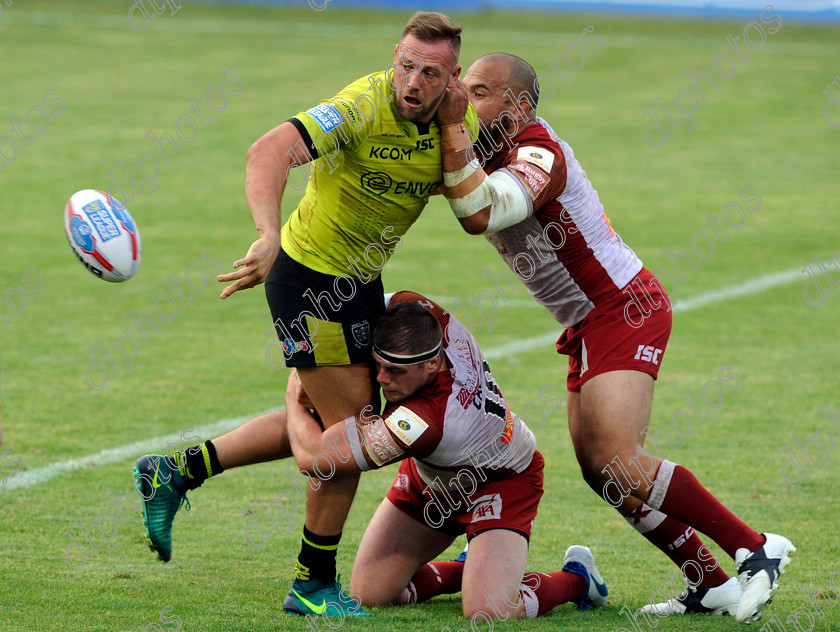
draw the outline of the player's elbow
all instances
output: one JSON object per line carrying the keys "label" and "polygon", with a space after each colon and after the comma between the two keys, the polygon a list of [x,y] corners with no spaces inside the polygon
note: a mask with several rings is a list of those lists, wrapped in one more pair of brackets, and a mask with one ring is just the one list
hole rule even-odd
{"label": "player's elbow", "polygon": [[314,467],[314,460],[311,455],[302,453],[304,451],[294,452],[294,455],[297,467],[300,472],[309,476],[316,476],[317,474]]}
{"label": "player's elbow", "polygon": [[257,140],[249,147],[246,158],[248,163],[253,163],[258,161],[270,154],[273,150],[272,144],[267,135]]}
{"label": "player's elbow", "polygon": [[490,208],[488,207],[479,211],[479,212],[464,218],[460,218],[459,221],[464,231],[472,235],[478,235],[483,234],[487,230],[489,222],[489,214]]}
{"label": "player's elbow", "polygon": [[300,137],[296,129],[291,123],[286,122],[264,134],[249,147],[247,154],[248,163],[257,163],[267,159],[274,162],[285,158],[289,160],[289,149],[294,147]]}

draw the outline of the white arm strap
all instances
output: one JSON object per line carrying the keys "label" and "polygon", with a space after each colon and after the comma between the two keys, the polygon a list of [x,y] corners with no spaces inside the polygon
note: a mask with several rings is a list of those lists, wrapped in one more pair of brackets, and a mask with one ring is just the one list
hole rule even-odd
{"label": "white arm strap", "polygon": [[[497,231],[515,224],[527,218],[533,210],[532,201],[521,182],[506,169],[501,169],[488,176],[471,192],[461,198],[447,198],[456,217],[461,219],[471,216],[490,206],[490,215],[485,233]],[[455,187],[481,168],[475,158],[464,167],[454,172],[443,172],[444,184],[448,187]]]}
{"label": "white arm strap", "polygon": [[494,232],[521,222],[531,214],[533,209],[532,200],[518,179],[506,170],[502,169],[491,174],[481,186],[487,185],[490,189],[492,204],[486,233]]}
{"label": "white arm strap", "polygon": [[351,448],[351,451],[357,465],[362,471],[367,471],[372,469],[365,458],[362,446],[363,439],[360,435],[361,430],[357,427],[355,415],[345,419],[344,424],[344,433]]}

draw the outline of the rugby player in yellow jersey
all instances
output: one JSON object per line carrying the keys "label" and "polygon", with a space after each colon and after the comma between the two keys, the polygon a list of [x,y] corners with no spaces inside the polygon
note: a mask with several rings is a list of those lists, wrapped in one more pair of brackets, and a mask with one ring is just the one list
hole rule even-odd
{"label": "rugby player in yellow jersey", "polygon": [[[385,309],[380,271],[399,246],[400,238],[417,218],[431,196],[442,183],[440,130],[433,117],[449,83],[459,78],[460,27],[442,13],[418,12],[406,23],[390,69],[360,78],[336,95],[269,131],[249,149],[246,170],[246,199],[259,235],[244,258],[234,262],[235,271],[218,276],[219,282],[231,282],[221,294],[221,299],[264,282],[280,345],[266,349],[267,362],[279,368],[280,350],[287,366],[297,368],[303,388],[326,428],[368,409],[378,414],[379,401],[371,366],[371,332]],[[144,497],[144,520],[150,545],[164,562],[171,558],[171,523],[187,492],[225,469],[291,456],[284,411],[257,417],[226,435],[176,453],[173,460],[149,455],[139,458],[134,472]],[[293,584],[283,607],[294,614],[368,615],[342,591],[336,576],[336,547],[358,483],[358,473],[323,472],[323,480],[311,479],[307,489],[306,520]],[[299,188],[306,182],[305,196],[284,225],[280,211],[282,195],[288,183]],[[467,115],[467,125],[477,122],[472,108]]]}

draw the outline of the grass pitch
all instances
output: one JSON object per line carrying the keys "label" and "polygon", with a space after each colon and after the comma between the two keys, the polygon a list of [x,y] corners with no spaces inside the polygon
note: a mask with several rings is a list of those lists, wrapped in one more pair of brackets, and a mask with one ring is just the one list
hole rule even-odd
{"label": "grass pitch", "polygon": [[[282,614],[302,522],[302,507],[291,531],[269,532],[261,549],[246,542],[244,513],[256,499],[269,500],[288,484],[281,474],[292,462],[267,464],[226,473],[191,495],[193,509],[175,519],[173,561],[163,566],[144,547],[139,513],[128,512],[103,528],[116,532],[99,551],[89,550],[84,566],[67,564],[68,531],[89,526],[113,508],[110,497],[131,489],[133,460],[149,447],[118,451],[111,461],[12,488],[16,479],[41,468],[193,428],[186,436],[215,436],[206,426],[282,404],[286,371],[271,368],[264,359],[270,323],[261,288],[223,302],[212,278],[219,261],[227,270],[256,236],[244,201],[244,159],[248,146],[270,128],[392,60],[392,49],[409,14],[343,10],[338,1],[322,11],[186,4],[174,15],[161,13],[142,32],[130,27],[126,3],[22,1],[4,5],[0,14],[1,119],[22,130],[0,141],[3,440],[0,630],[301,630],[306,622]],[[804,608],[814,612],[814,631],[840,629],[840,609],[832,605],[829,580],[840,590],[837,469],[807,441],[823,426],[819,440],[840,439],[821,408],[838,406],[837,291],[822,271],[819,307],[805,301],[803,286],[809,277],[797,273],[817,257],[824,263],[838,251],[837,131],[822,116],[829,97],[822,92],[840,71],[837,29],[754,16],[744,21],[672,21],[606,15],[484,13],[455,16],[465,29],[462,62],[467,65],[485,51],[505,50],[525,57],[558,88],[539,113],[570,143],[592,180],[616,229],[654,272],[671,271],[679,311],[655,396],[652,428],[673,434],[666,456],[687,466],[736,513],[757,529],[786,534],[799,548],[767,613],[778,615],[786,629],[808,628]],[[496,623],[498,629],[620,630],[634,628],[626,616],[664,588],[671,565],[586,487],[575,462],[565,423],[564,364],[550,342],[527,346],[535,336],[561,332],[545,312],[531,304],[524,289],[508,290],[503,300],[486,272],[499,275],[505,265],[483,240],[463,234],[443,200],[433,200],[384,273],[386,289],[411,289],[467,305],[485,292],[483,305],[498,297],[497,314],[485,319],[477,334],[515,411],[528,408],[533,424],[540,404],[547,414],[536,435],[546,457],[546,492],[530,548],[533,569],[557,570],[569,543],[590,543],[611,590],[610,604],[597,612],[577,613],[569,604],[538,621]],[[108,188],[121,163],[129,166],[155,150],[147,132],[195,137],[169,153],[151,192],[148,184],[126,201],[142,232],[143,262],[137,277],[122,285],[105,284],[89,274],[75,261],[62,231],[63,204],[79,188]],[[99,342],[109,347],[134,326],[124,314],[152,313],[174,282],[183,294],[171,319],[147,325],[133,365],[114,372],[102,390],[91,390],[88,353]],[[417,608],[377,609],[377,620],[347,621],[344,629],[409,629],[424,632],[464,628],[458,597],[441,598]],[[348,580],[353,554],[369,517],[393,479],[393,469],[364,475],[343,539],[338,566]],[[671,421],[720,371],[736,373],[740,384],[718,407],[703,406],[677,445]],[[693,298],[776,273],[794,271],[791,279],[754,293],[717,294],[718,303],[692,304]],[[726,210],[736,225],[741,196],[760,195],[760,207],[719,238],[706,223]],[[735,629],[735,620],[673,617],[657,623],[660,630]],[[659,98],[674,120],[667,140],[644,132]],[[730,70],[720,53],[754,21]],[[684,71],[709,71],[711,82],[699,79],[705,101]],[[783,468],[794,445],[801,469]],[[682,120],[674,100],[689,113],[694,94],[697,113]],[[286,216],[298,200],[290,189],[283,203]],[[540,388],[563,400],[540,403]],[[818,591],[816,610],[801,588]],[[664,251],[692,253],[675,262]]]}

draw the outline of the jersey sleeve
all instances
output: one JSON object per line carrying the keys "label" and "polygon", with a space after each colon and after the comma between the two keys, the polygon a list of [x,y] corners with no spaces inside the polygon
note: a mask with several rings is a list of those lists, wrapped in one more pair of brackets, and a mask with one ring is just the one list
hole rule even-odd
{"label": "jersey sleeve", "polygon": [[[350,150],[356,150],[365,140],[381,117],[383,108],[390,108],[390,101],[385,101],[379,89],[374,87],[391,83],[393,68],[363,77],[349,85],[332,98],[323,100],[315,106],[297,114],[289,119],[299,132],[313,160],[326,155],[335,156],[342,147],[348,146]],[[478,139],[479,125],[477,113],[470,103],[465,116],[465,125],[473,143]]]}
{"label": "jersey sleeve", "polygon": [[337,151],[345,146],[355,149],[366,139],[377,117],[378,108],[386,107],[381,101],[373,98],[374,92],[370,89],[374,75],[369,75],[352,83],[332,98],[321,101],[318,105],[297,114],[289,120],[296,127],[308,149],[313,160],[325,155],[336,155]]}
{"label": "jersey sleeve", "polygon": [[567,175],[565,156],[559,148],[547,147],[530,144],[516,146],[506,159],[500,171],[511,175],[531,202],[534,212],[546,204],[557,198],[563,191],[566,185]]}
{"label": "jersey sleeve", "polygon": [[[410,457],[422,458],[432,453],[442,438],[441,426],[432,422],[428,417],[428,412],[422,402],[413,402],[409,400],[397,406],[388,407],[383,415],[365,423],[357,424],[355,430],[346,427],[353,455],[358,466],[363,470],[377,469],[384,466]],[[344,424],[356,423],[355,418],[348,418]]]}

